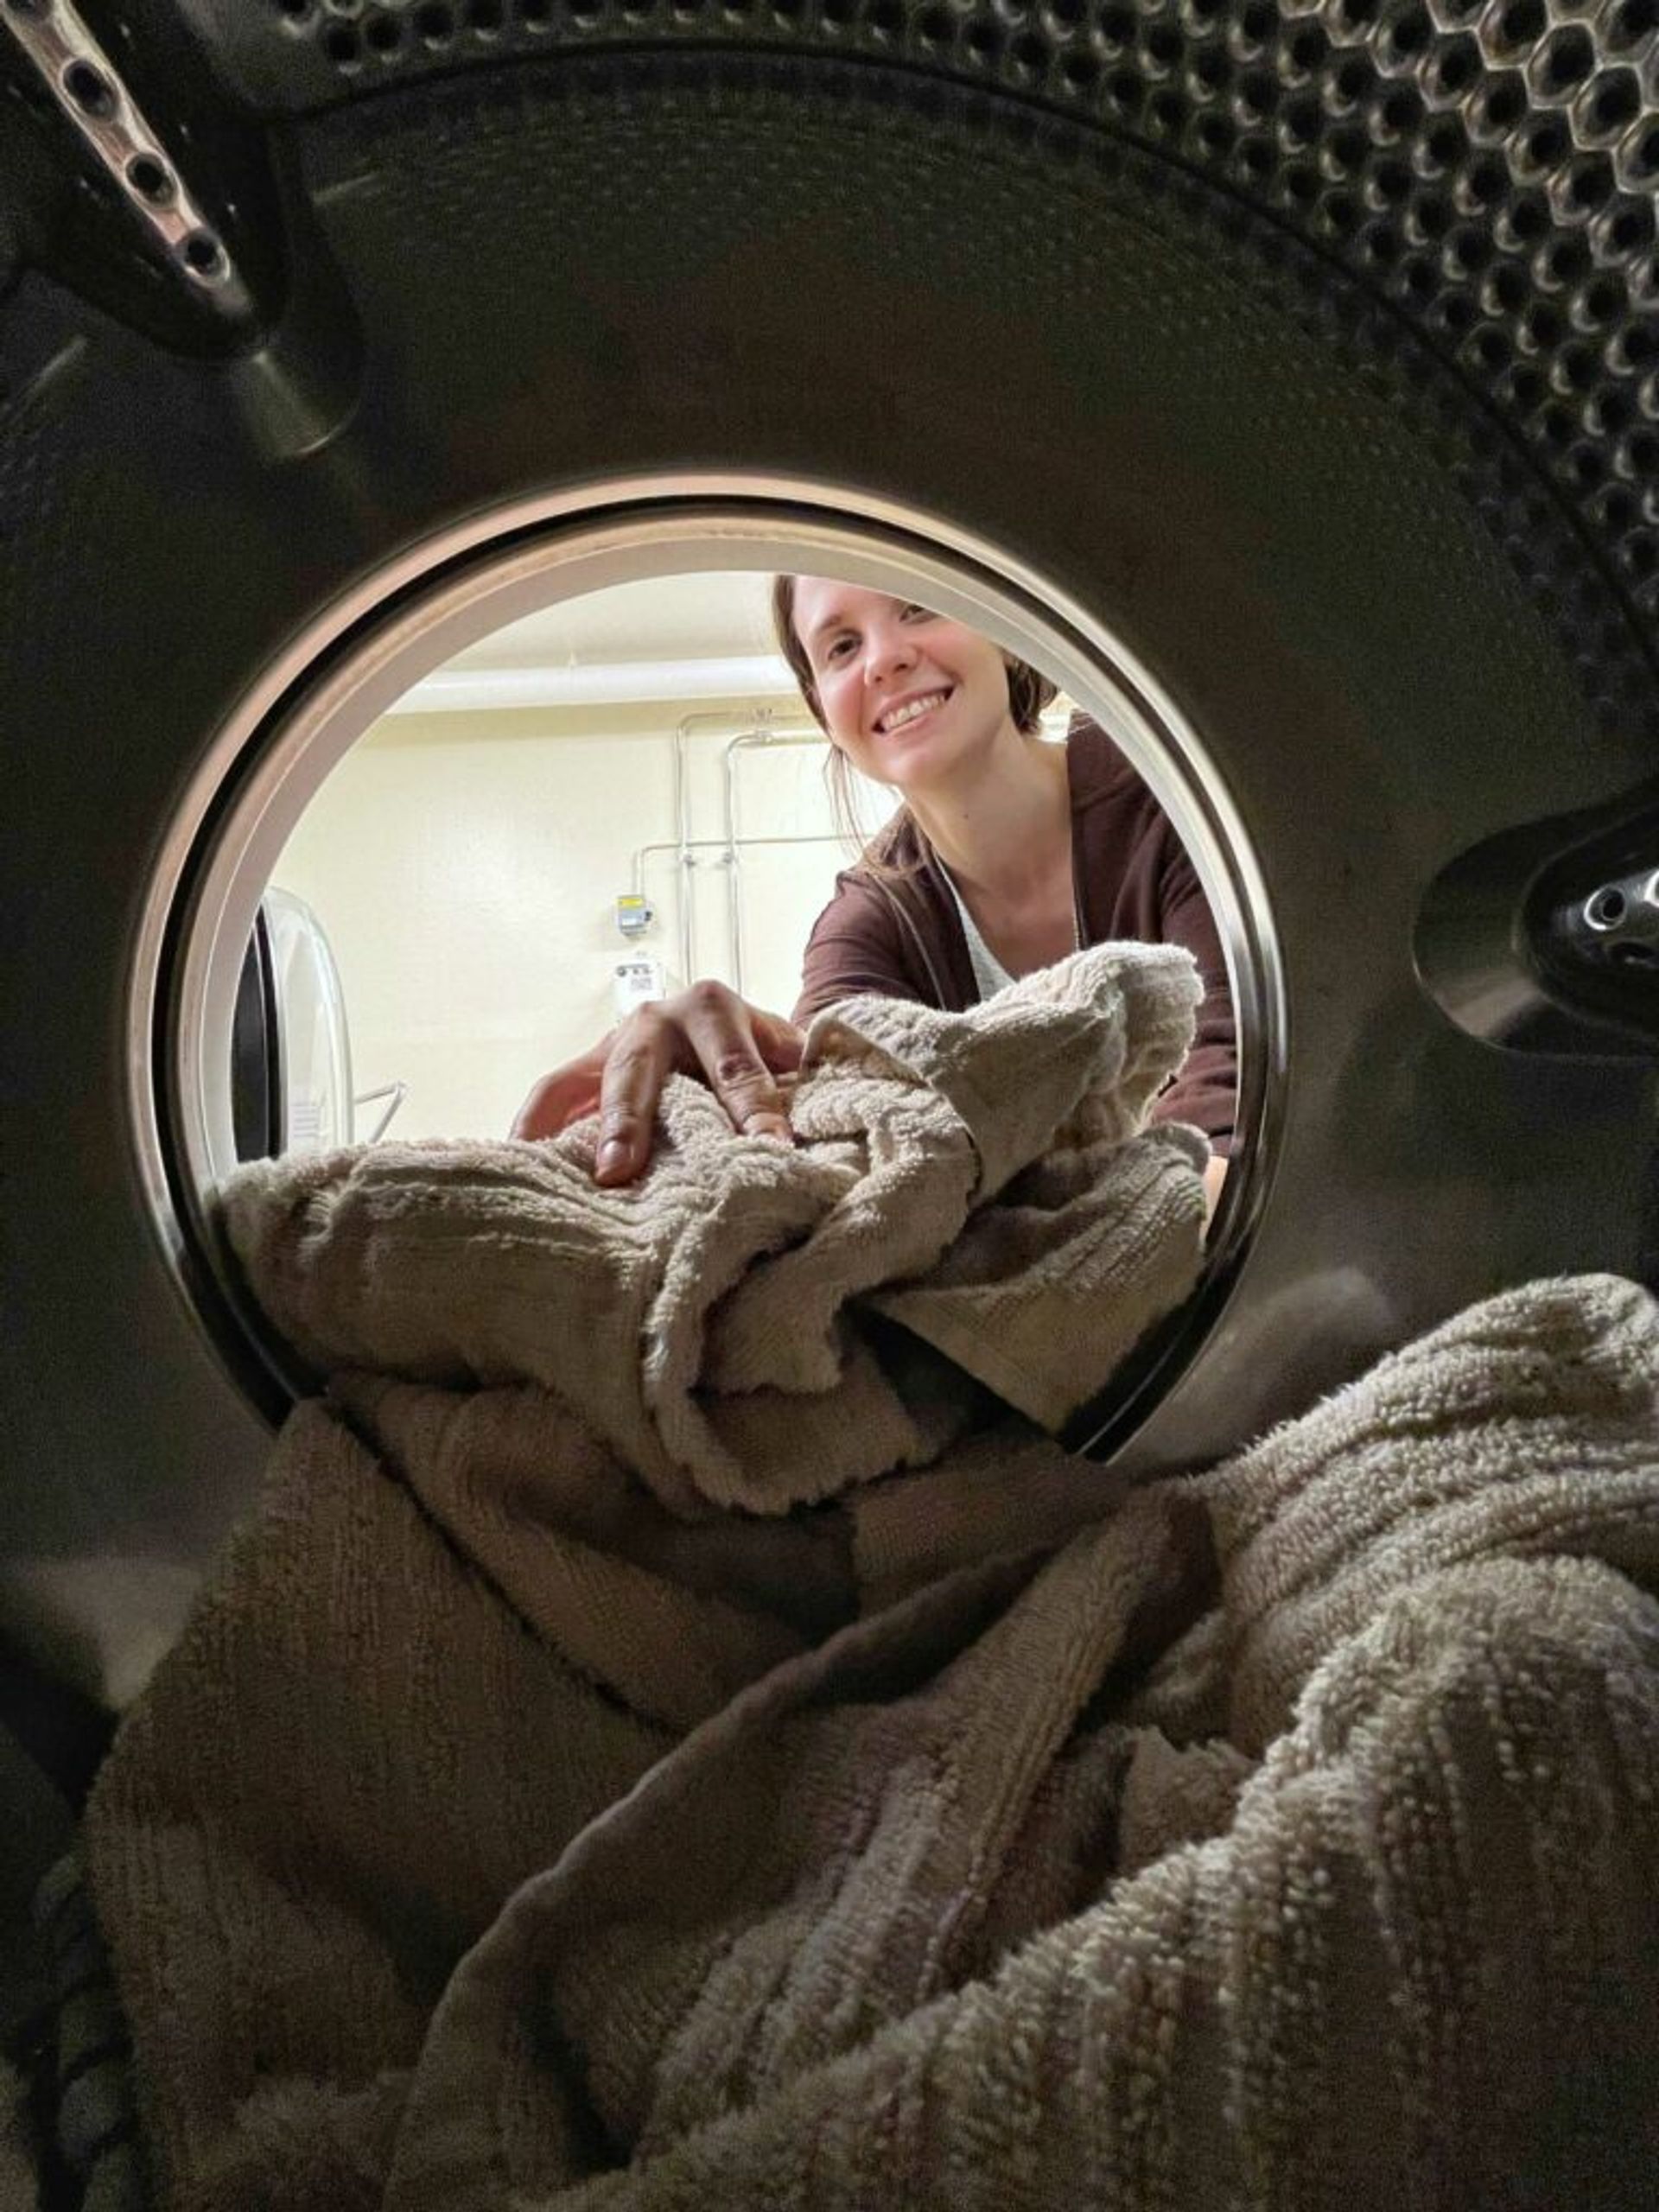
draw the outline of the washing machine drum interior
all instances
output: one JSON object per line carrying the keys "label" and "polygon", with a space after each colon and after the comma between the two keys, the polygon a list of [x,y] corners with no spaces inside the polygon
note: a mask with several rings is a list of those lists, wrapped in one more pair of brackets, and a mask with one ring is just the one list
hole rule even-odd
{"label": "washing machine drum interior", "polygon": [[1659,124],[1654,10],[1266,0],[1034,8],[859,0],[798,6],[262,3],[16,0],[1,12],[0,429],[0,717],[10,763],[4,897],[8,1306],[0,1526],[8,1630],[111,1700],[130,1685],[251,1492],[282,1389],[242,1344],[195,1236],[175,1072],[193,931],[220,833],[296,711],[425,593],[561,533],[666,526],[691,501],[705,533],[853,522],[871,543],[947,544],[1110,635],[1200,736],[1218,844],[1238,849],[1249,1135],[1224,1245],[1176,1367],[1128,1446],[1150,1466],[1205,1458],[1474,1296],[1552,1271],[1653,1271],[1659,579],[1659,286],[1652,187]]}

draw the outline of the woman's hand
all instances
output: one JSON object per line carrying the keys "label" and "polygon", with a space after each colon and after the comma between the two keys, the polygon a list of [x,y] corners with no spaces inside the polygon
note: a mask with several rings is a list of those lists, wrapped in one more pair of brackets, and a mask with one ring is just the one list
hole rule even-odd
{"label": "woman's hand", "polygon": [[786,1138],[791,1135],[784,1093],[776,1078],[799,1068],[803,1033],[782,1018],[749,1005],[721,982],[702,980],[671,999],[645,1005],[586,1052],[538,1080],[512,1126],[513,1137],[533,1140],[553,1136],[576,1119],[597,1111],[601,1122],[594,1179],[606,1186],[636,1179],[649,1162],[656,1109],[668,1074],[678,1071],[707,1082],[740,1132]]}

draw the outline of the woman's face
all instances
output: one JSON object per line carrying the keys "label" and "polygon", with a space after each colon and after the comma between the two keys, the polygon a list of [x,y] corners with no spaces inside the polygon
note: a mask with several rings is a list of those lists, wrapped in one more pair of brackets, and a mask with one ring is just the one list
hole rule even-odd
{"label": "woman's face", "polygon": [[1014,732],[1008,702],[1007,662],[1001,650],[976,632],[889,594],[829,579],[803,577],[796,584],[793,626],[812,671],[822,714],[831,741],[862,774],[904,791],[925,788],[991,746],[1003,728]]}

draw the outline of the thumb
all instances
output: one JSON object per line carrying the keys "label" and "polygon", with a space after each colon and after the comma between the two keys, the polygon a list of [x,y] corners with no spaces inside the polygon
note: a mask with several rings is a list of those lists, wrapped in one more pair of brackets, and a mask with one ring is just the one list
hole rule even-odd
{"label": "thumb", "polygon": [[800,1067],[805,1033],[792,1023],[780,1017],[756,1010],[752,1014],[751,1028],[756,1048],[767,1067],[774,1073],[795,1071]]}
{"label": "thumb", "polygon": [[512,1124],[511,1135],[516,1139],[535,1141],[555,1136],[575,1121],[599,1110],[605,1048],[599,1047],[540,1078],[531,1089]]}

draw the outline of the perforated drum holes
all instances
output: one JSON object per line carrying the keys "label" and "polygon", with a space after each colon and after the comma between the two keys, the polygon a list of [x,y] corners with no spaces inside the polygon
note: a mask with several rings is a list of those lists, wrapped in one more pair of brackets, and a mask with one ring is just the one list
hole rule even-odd
{"label": "perforated drum holes", "polygon": [[1616,52],[1636,48],[1659,27],[1659,0],[1617,0],[1608,13],[1606,36],[1610,48]]}
{"label": "perforated drum holes", "polygon": [[136,193],[149,204],[157,207],[169,205],[177,193],[175,180],[162,162],[152,156],[140,155],[128,162],[125,174],[129,183]]}
{"label": "perforated drum holes", "polygon": [[1591,934],[1589,947],[1593,957],[1606,965],[1627,970],[1659,971],[1659,870],[1641,870],[1599,887],[1582,904],[1582,919]]}
{"label": "perforated drum holes", "polygon": [[76,61],[65,71],[63,81],[67,92],[79,111],[95,120],[106,120],[116,113],[118,104],[113,89],[99,71],[87,63]]}
{"label": "perforated drum holes", "polygon": [[654,48],[687,41],[912,62],[933,74],[996,87],[1140,140],[1263,208],[1398,306],[1476,390],[1510,419],[1605,553],[1636,610],[1659,626],[1659,588],[1648,516],[1597,496],[1628,464],[1618,443],[1635,418],[1659,421],[1659,394],[1649,389],[1659,301],[1652,192],[1659,175],[1659,0],[770,0],[700,5],[693,0],[248,0],[222,35],[263,85],[287,84],[296,108],[432,70],[524,53],[636,44],[646,23]]}
{"label": "perforated drum holes", "polygon": [[225,275],[227,265],[222,246],[212,234],[203,230],[193,233],[183,242],[181,251],[185,264],[195,276],[205,281],[209,281]]}
{"label": "perforated drum holes", "polygon": [[[82,165],[75,181],[82,193],[102,194],[109,179],[137,224],[129,235],[156,270],[175,285],[182,276],[191,302],[200,303],[215,331],[245,328],[253,318],[253,303],[206,210],[193,198],[188,170],[189,126],[181,119],[170,126],[170,141],[151,127],[132,88],[70,0],[0,0],[11,27],[3,43],[16,48],[78,135]],[[135,43],[130,26],[118,22],[114,34],[130,48]]]}

